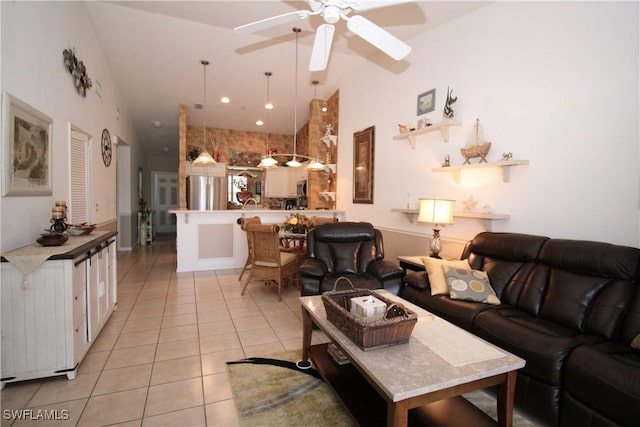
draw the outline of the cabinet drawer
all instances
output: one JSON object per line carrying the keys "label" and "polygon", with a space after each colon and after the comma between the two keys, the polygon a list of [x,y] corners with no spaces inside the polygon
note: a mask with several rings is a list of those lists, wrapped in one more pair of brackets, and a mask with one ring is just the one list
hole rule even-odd
{"label": "cabinet drawer", "polygon": [[74,296],[73,301],[73,320],[74,326],[81,317],[85,316],[86,310],[86,292],[87,291],[83,290]]}
{"label": "cabinet drawer", "polygon": [[88,345],[87,336],[87,325],[86,318],[87,317],[83,316],[75,323],[73,332],[74,352],[74,362],[77,363]]}

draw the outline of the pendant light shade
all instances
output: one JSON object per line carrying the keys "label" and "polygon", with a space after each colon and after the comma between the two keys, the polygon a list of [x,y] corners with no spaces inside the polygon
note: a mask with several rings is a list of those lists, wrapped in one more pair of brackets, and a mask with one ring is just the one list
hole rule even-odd
{"label": "pendant light shade", "polygon": [[200,61],[203,66],[203,151],[199,155],[193,162],[193,164],[198,166],[215,164],[216,162],[214,158],[209,154],[206,148],[207,137],[206,120],[206,68],[208,64],[209,66],[209,61],[204,59]]}

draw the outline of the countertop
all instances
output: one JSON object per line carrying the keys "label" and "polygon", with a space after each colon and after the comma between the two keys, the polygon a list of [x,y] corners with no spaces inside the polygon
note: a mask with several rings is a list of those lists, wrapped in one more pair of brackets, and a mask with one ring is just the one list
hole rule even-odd
{"label": "countertop", "polygon": [[4,255],[21,256],[22,254],[29,255],[35,252],[40,252],[49,256],[45,260],[54,260],[73,259],[83,254],[100,244],[117,235],[117,231],[95,231],[89,235],[83,236],[69,236],[69,239],[62,246],[54,246],[44,247],[35,242],[29,245],[9,251],[3,253],[1,257],[1,262],[8,262]]}
{"label": "countertop", "polygon": [[332,213],[341,214],[345,211],[337,210],[318,209],[316,210],[295,210],[273,209],[255,209],[252,208],[248,209],[241,209],[219,210],[197,210],[179,209],[169,210],[169,213],[176,214],[202,215],[219,214],[236,214],[259,213],[270,213],[275,214],[280,213],[284,214],[295,213],[300,213],[308,216],[311,214],[325,214]]}

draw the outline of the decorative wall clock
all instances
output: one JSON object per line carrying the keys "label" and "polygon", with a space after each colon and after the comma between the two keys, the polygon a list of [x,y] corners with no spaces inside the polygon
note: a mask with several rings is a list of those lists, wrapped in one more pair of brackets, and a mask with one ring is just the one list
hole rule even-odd
{"label": "decorative wall clock", "polygon": [[108,130],[104,129],[102,133],[101,145],[102,153],[102,158],[105,166],[109,167],[111,163],[112,155],[112,145],[110,135]]}

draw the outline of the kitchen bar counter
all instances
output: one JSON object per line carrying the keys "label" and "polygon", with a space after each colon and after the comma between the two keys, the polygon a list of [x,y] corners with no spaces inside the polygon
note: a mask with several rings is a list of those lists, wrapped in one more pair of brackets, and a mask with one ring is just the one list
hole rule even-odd
{"label": "kitchen bar counter", "polygon": [[261,218],[261,222],[267,224],[283,224],[289,215],[296,213],[301,213],[308,217],[337,217],[340,222],[345,220],[345,211],[329,210],[278,210],[256,209],[251,208],[242,210],[217,210],[213,211],[173,210],[168,212],[176,215],[177,235],[177,272],[182,272],[239,268],[243,267],[247,257],[247,244],[245,232],[241,230],[237,222],[238,218],[257,216]]}

